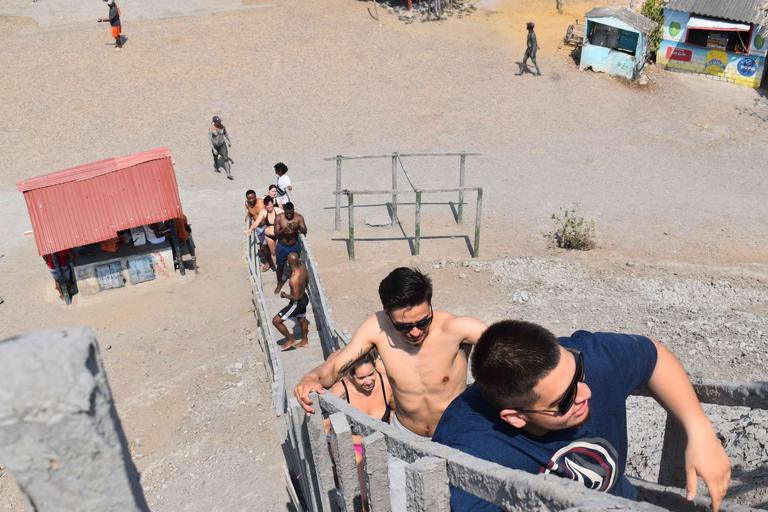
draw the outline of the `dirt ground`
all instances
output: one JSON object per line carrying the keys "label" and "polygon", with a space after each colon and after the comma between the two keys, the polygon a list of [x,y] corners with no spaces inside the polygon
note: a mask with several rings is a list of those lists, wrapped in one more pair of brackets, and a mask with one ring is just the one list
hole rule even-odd
{"label": "dirt ground", "polygon": [[[288,0],[263,8],[216,13],[213,3],[201,0],[171,17],[143,16],[140,4],[125,4],[125,49],[115,51],[105,24],[78,22],[36,24],[31,18],[0,17],[0,116],[7,120],[0,139],[0,297],[0,338],[41,328],[86,324],[97,332],[118,409],[152,510],[282,510],[288,502],[263,363],[255,338],[247,274],[242,257],[242,200],[248,187],[265,193],[276,161],[286,162],[339,325],[350,330],[377,307],[377,283],[394,265],[415,264],[432,271],[437,292],[435,306],[492,321],[509,315],[537,319],[563,336],[580,327],[650,333],[662,325],[682,363],[728,380],[765,380],[763,347],[768,329],[766,300],[768,213],[762,191],[768,189],[768,102],[766,92],[648,67],[649,85],[642,87],[593,72],[579,72],[569,51],[555,52],[568,24],[598,4],[566,0],[565,14],[556,13],[554,0],[482,0],[473,14],[435,22],[404,23],[380,6],[378,22],[368,14],[369,2],[334,0],[318,3]],[[178,277],[90,297],[76,296],[72,307],[63,306],[26,230],[31,224],[16,181],[93,161],[166,146],[173,152],[184,211],[192,223],[201,267],[199,276]],[[365,218],[385,216],[387,197],[362,198],[356,211],[357,262],[347,261],[346,210],[342,210],[342,232],[333,232],[334,163],[322,160],[331,156],[459,150],[482,153],[467,158],[467,186],[484,186],[480,267],[467,267],[474,226],[474,198],[468,196],[463,226],[454,224],[455,196],[425,196],[420,257],[412,257],[413,196],[400,198],[401,228],[364,227]],[[710,314],[713,325],[723,313],[675,309],[667,324],[659,323],[633,290],[653,290],[646,281],[629,288],[600,288],[607,272],[629,278],[736,282],[735,297],[741,299],[744,288],[761,292],[738,305],[757,319],[738,335],[744,346],[721,343],[730,332],[701,337],[698,323],[683,331],[705,345],[694,351],[680,345],[669,326]],[[545,269],[563,260],[587,269],[567,277],[588,286],[578,297],[531,310],[517,290],[533,296],[539,286],[534,268],[522,284],[493,273],[495,261],[505,257],[542,258]],[[553,247],[551,214],[573,203],[597,225],[595,251],[569,254]],[[458,186],[458,158],[403,159],[407,170],[420,188]],[[221,115],[231,135],[234,183],[212,172],[206,132],[211,115]],[[388,188],[390,176],[389,160],[344,162],[343,188]],[[536,21],[542,77],[515,76],[525,47],[525,21]],[[24,510],[9,473],[0,471],[0,511]],[[710,342],[727,364],[707,356]],[[49,10],[60,8],[53,1],[39,0]]]}

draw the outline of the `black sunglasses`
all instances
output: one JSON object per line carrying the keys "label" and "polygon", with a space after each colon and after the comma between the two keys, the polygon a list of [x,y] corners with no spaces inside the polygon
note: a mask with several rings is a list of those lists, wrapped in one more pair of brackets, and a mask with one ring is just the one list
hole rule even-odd
{"label": "black sunglasses", "polygon": [[433,319],[433,312],[430,304],[430,311],[429,316],[417,322],[409,324],[392,322],[394,329],[400,333],[407,334],[415,328],[419,329],[421,331],[425,330],[431,323]]}
{"label": "black sunglasses", "polygon": [[540,413],[557,413],[564,416],[573,406],[575,402],[578,390],[578,386],[579,382],[584,382],[585,376],[583,361],[583,356],[582,352],[573,349],[565,348],[573,354],[576,361],[576,370],[572,381],[559,404],[557,410],[535,410],[516,408],[511,408],[519,412]]}

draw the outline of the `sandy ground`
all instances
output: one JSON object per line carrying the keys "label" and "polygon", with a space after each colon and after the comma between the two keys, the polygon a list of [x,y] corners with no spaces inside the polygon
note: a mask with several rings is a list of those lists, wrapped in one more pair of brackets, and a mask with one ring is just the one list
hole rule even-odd
{"label": "sandy ground", "polygon": [[[566,13],[558,15],[552,1],[500,0],[459,19],[405,24],[381,7],[379,22],[369,16],[366,2],[285,0],[272,7],[207,14],[218,7],[210,2],[174,3],[170,18],[152,14],[149,3],[123,4],[125,49],[114,50],[106,25],[86,22],[83,12],[63,14],[65,5],[44,0],[18,6],[15,17],[0,18],[0,114],[7,122],[0,139],[0,241],[1,337],[46,327],[86,324],[97,330],[117,405],[153,510],[285,509],[287,502],[265,375],[254,336],[246,270],[242,260],[242,200],[247,187],[266,192],[275,162],[286,161],[340,325],[351,330],[377,307],[375,285],[394,266],[405,263],[430,267],[442,260],[469,261],[475,202],[469,198],[464,226],[454,224],[451,195],[426,196],[421,257],[412,257],[408,238],[413,236],[413,196],[401,198],[401,228],[366,228],[364,218],[386,214],[386,197],[361,198],[357,212],[357,262],[347,261],[346,232],[333,232],[334,164],[323,157],[380,153],[465,150],[482,153],[467,160],[467,185],[485,187],[480,260],[491,262],[501,256],[562,256],[597,270],[627,268],[627,261],[651,269],[682,267],[685,275],[715,278],[747,275],[755,287],[766,285],[768,217],[762,191],[767,189],[768,102],[764,91],[649,68],[652,84],[642,88],[599,74],[578,71],[568,50],[554,55],[568,24],[594,6],[589,2],[566,2]],[[92,161],[168,145],[174,157],[183,206],[192,223],[200,257],[201,275],[170,279],[61,304],[31,238],[21,235],[30,225],[23,198],[15,189],[16,181]],[[521,314],[483,280],[459,279],[456,272],[436,273],[440,307],[489,319]],[[553,248],[551,214],[576,201],[581,213],[597,223],[596,250],[568,255]],[[205,131],[213,114],[220,115],[231,133],[234,183],[212,172]],[[458,185],[458,158],[404,159],[418,187]],[[387,188],[390,178],[389,160],[344,162],[344,188]],[[536,21],[543,77],[515,76],[525,45],[525,21]],[[722,379],[755,378],[765,362],[756,359],[746,372],[736,363],[715,367]],[[0,480],[0,510],[22,510],[8,474]],[[708,370],[706,356],[678,352],[684,363]],[[767,305],[758,301],[753,308],[765,324]],[[48,18],[29,14],[31,8],[48,9]],[[247,0],[231,9],[263,4]]]}

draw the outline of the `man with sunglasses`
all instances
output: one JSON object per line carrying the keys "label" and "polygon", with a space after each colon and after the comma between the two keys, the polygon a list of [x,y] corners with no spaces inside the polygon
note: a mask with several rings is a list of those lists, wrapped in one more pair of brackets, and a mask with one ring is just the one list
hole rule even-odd
{"label": "man with sunglasses", "polygon": [[335,356],[305,375],[294,390],[294,394],[307,413],[315,413],[308,395],[313,392],[325,393],[324,388],[329,388],[362,357],[376,347],[387,373],[396,403],[396,409],[391,422],[404,430],[423,437],[431,436],[445,408],[466,388],[467,364],[469,352],[487,326],[478,319],[471,317],[458,317],[446,312],[432,310],[432,284],[429,277],[414,269],[401,267],[392,271],[379,285],[379,294],[384,310],[373,314],[362,323],[347,346]]}
{"label": "man with sunglasses", "polygon": [[[653,397],[684,426],[688,439],[685,456],[689,501],[695,496],[698,476],[702,477],[710,492],[713,510],[717,510],[727,490],[730,476],[730,462],[699,402],[683,367],[671,352],[655,340],[640,336],[579,331],[568,337],[558,339],[545,328],[529,322],[508,320],[494,324],[482,335],[472,356],[471,366],[475,382],[447,408],[436,430],[433,440],[486,460],[535,474],[550,473],[584,483],[588,488],[635,500],[638,494],[624,474],[627,454],[626,398],[638,387],[645,385]],[[498,511],[498,507],[454,487],[451,492],[452,511]]]}

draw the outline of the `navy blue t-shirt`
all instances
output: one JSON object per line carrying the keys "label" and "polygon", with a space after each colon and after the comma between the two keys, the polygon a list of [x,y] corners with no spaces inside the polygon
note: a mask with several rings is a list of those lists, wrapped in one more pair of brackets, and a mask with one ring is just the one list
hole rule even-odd
{"label": "navy blue t-shirt", "polygon": [[[432,440],[480,458],[508,467],[536,474],[549,473],[583,482],[588,488],[635,500],[637,492],[624,475],[627,451],[626,399],[634,390],[647,382],[656,366],[657,352],[654,343],[643,336],[577,331],[571,337],[558,338],[562,346],[582,351],[584,359],[585,381],[592,393],[590,400],[591,416],[584,425],[574,428],[550,432],[542,436],[536,436],[510,425],[500,418],[499,412],[486,403],[477,385],[470,386],[449,405],[437,426]],[[453,486],[451,492],[451,507],[453,511],[498,511],[502,509]]]}

